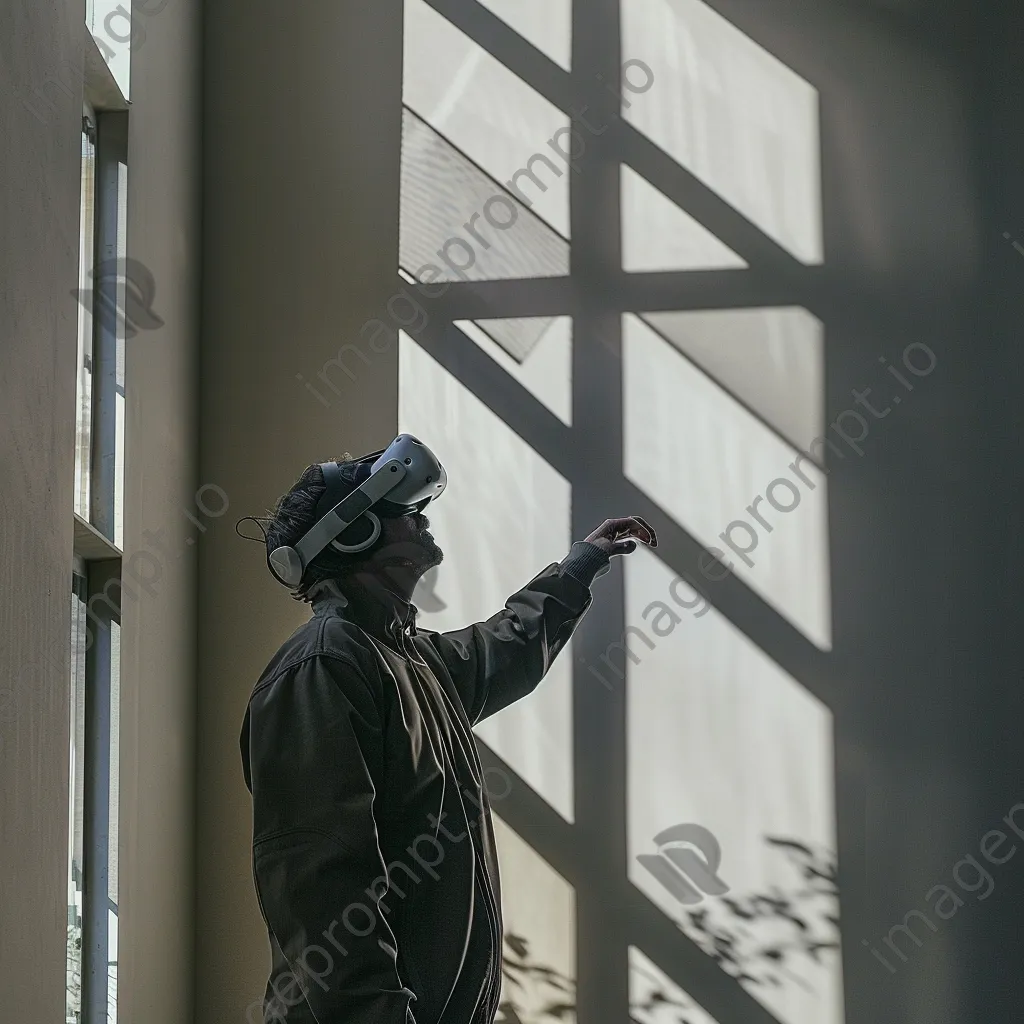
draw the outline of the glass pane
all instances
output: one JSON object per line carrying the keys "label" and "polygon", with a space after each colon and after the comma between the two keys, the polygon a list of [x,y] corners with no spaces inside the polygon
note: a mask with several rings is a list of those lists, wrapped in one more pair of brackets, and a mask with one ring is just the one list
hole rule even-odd
{"label": "glass pane", "polygon": [[623,269],[628,272],[641,272],[738,268],[746,267],[747,263],[692,217],[627,165],[621,165],[621,212]]}
{"label": "glass pane", "polygon": [[400,226],[400,265],[419,281],[488,280],[523,277],[564,276],[569,270],[568,243],[546,222],[408,108],[403,115],[402,168]]}
{"label": "glass pane", "polygon": [[145,16],[145,5],[137,2],[133,5],[142,12],[139,22],[133,30],[132,12],[133,4],[124,0],[86,0],[86,24],[92,33],[99,49],[122,93],[126,99],[130,99],[131,46],[134,35],[135,45],[140,46],[145,37],[143,20]]}
{"label": "glass pane", "polygon": [[480,0],[483,5],[551,59],[568,71],[571,65],[571,23],[572,7],[571,0]]}
{"label": "glass pane", "polygon": [[84,794],[85,686],[85,662],[88,639],[85,598],[87,581],[77,573],[73,576],[73,592],[71,598],[70,721],[68,869],[66,1011],[66,1024],[81,1024],[81,999],[82,977],[84,822],[83,816]]}
{"label": "glass pane", "polygon": [[717,1020],[709,1014],[687,993],[666,975],[636,947],[629,946],[629,993],[631,1021],[637,1024],[717,1024]]}
{"label": "glass pane", "polygon": [[[822,253],[818,93],[810,84],[700,0],[622,0],[623,54],[641,56],[655,77],[642,102],[631,100],[622,116],[765,233],[806,264],[821,263]],[[639,67],[630,73],[638,84],[644,72]]]}
{"label": "glass pane", "polygon": [[806,451],[826,430],[824,401],[825,385],[823,325],[816,317],[799,307],[644,313],[641,318],[677,349],[798,448]]}
{"label": "glass pane", "polygon": [[575,892],[571,884],[561,875],[495,812],[493,818],[496,845],[502,881],[502,912],[504,927],[504,958],[499,1022],[503,1024],[553,1022],[572,1024],[576,1021],[576,921]]}
{"label": "glass pane", "polygon": [[108,977],[107,1000],[107,1024],[116,1024],[117,1016],[117,914],[112,908],[108,913]]}
{"label": "glass pane", "polygon": [[95,146],[83,132],[82,147],[79,276],[78,297],[78,360],[75,479],[75,512],[83,518],[89,519],[90,490],[92,405],[91,377],[92,373],[93,332],[92,311],[93,305],[92,274],[94,254],[95,192]]}
{"label": "glass pane", "polygon": [[[828,535],[827,480],[811,458],[802,455],[680,351],[637,316],[625,315],[623,336],[624,470],[627,476],[706,548],[720,550],[723,563],[822,650],[831,649],[831,604]],[[713,566],[706,571],[716,575],[722,570]]]}
{"label": "glass pane", "polygon": [[[443,499],[431,505],[427,514],[447,560],[424,578],[413,599],[421,611],[423,627],[441,631],[457,629],[489,617],[503,607],[506,600],[547,565],[563,558],[570,546],[570,484],[463,385],[403,332],[400,336],[399,383],[399,429],[428,438],[446,467],[449,482]],[[568,648],[559,655],[538,690],[476,726],[477,734],[567,820],[572,820],[573,801],[571,702],[572,653]]]}
{"label": "glass pane", "polygon": [[[123,502],[125,434],[124,430],[125,414],[125,342],[126,318],[118,315],[116,337],[116,373],[114,483],[114,544],[119,548],[123,548]],[[128,168],[124,163],[118,163],[118,222],[117,257],[122,260],[127,257],[127,216]],[[118,285],[117,310],[127,310],[126,277],[119,274]]]}
{"label": "glass pane", "polygon": [[[494,359],[515,379],[567,425],[571,425],[571,407],[572,317],[549,317],[455,321],[456,326]],[[509,354],[509,348],[521,339],[523,325],[529,325],[530,339],[533,343],[528,355],[519,360]]]}
{"label": "glass pane", "polygon": [[116,1024],[117,1013],[118,888],[119,794],[119,732],[120,710],[120,625],[115,621],[111,621],[110,724],[108,861],[108,1024]]}
{"label": "glass pane", "polygon": [[[621,645],[607,649],[608,672],[627,679],[629,851],[629,878],[710,957],[727,947],[732,956],[718,959],[719,968],[733,976],[783,1024],[841,1024],[843,1017],[835,863],[836,835],[832,712],[648,550],[642,548],[625,561],[626,621],[632,627]],[[674,829],[679,825],[706,828],[720,847],[717,864],[713,845]]]}
{"label": "glass pane", "polygon": [[[480,169],[503,186],[514,177],[527,206],[563,237],[569,236],[569,180],[567,159],[578,153],[578,145],[569,141],[570,118],[422,0],[406,0],[403,101],[415,114]],[[513,235],[521,225],[515,223],[508,232]]]}

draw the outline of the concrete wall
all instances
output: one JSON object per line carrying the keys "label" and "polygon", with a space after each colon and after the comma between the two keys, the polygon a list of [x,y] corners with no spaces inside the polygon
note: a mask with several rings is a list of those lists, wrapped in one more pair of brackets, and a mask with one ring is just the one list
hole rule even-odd
{"label": "concrete wall", "polygon": [[[200,253],[200,0],[171,0],[164,6],[148,0],[149,16],[136,9],[136,44],[132,61],[129,141],[128,254],[150,268],[157,286],[152,308],[166,323],[159,331],[141,331],[126,344],[126,419],[124,561],[126,578],[153,578],[147,588],[133,586],[136,599],[123,600],[120,810],[119,1020],[128,1024],[186,1024],[193,1016],[194,913],[196,540],[202,533],[186,516],[206,521],[196,502]],[[203,504],[217,512],[213,498]]]}
{"label": "concrete wall", "polygon": [[[837,464],[829,478],[835,641],[828,659],[813,658],[789,635],[775,647],[834,699],[847,1020],[986,1023],[1011,1017],[1008,979],[1019,956],[1020,857],[1000,869],[992,898],[972,901],[910,952],[891,975],[866,949],[923,906],[930,886],[952,882],[954,867],[1018,799],[1022,753],[1009,727],[1020,718],[1019,440],[1021,258],[1003,232],[1024,243],[1019,144],[1010,139],[1021,86],[1010,55],[1021,30],[1019,10],[1001,0],[982,10],[969,2],[843,4],[793,0],[713,0],[711,5],[815,85],[821,99],[826,261],[807,297],[826,310],[829,420],[851,405],[851,391],[879,361],[917,340],[933,347],[941,369],[905,418],[888,422],[869,458]],[[305,615],[266,574],[261,548],[237,540],[229,527],[237,515],[263,512],[308,462],[383,443],[396,427],[394,355],[347,356],[355,381],[330,367],[335,392],[315,378],[388,298],[396,242],[400,33],[397,1],[357,14],[320,1],[297,12],[226,0],[206,12],[204,297],[201,475],[229,495],[232,512],[210,528],[201,547],[196,1021],[205,1024],[240,1021],[261,992],[269,957],[250,878],[249,807],[238,759],[237,734],[249,688],[284,634]],[[760,629],[756,606],[733,587],[715,593],[726,613]],[[305,393],[297,374],[317,385],[328,405]]]}
{"label": "concrete wall", "polygon": [[[64,1019],[65,990],[68,796],[68,664],[74,458],[77,305],[70,291],[77,286],[84,19],[80,1],[53,6],[4,5],[0,18],[0,253],[3,444],[0,450],[0,564],[3,574],[0,620],[0,824],[5,839],[0,848],[0,983],[4,1019],[47,1022]],[[167,323],[159,332],[138,335],[127,347],[125,547],[129,571],[151,572],[155,561],[131,556],[153,545],[145,537],[158,535],[160,580],[123,603],[121,679],[119,1019],[171,1023],[191,1020],[193,1009],[194,692],[195,566],[185,537],[195,532],[181,512],[194,506],[196,482],[196,377],[198,269],[198,1],[176,0],[150,19],[145,44],[135,55],[130,144],[128,253],[151,268],[158,286],[154,308]]]}
{"label": "concrete wall", "polygon": [[55,1021],[64,1019],[67,873],[70,590],[72,552],[77,306],[70,292],[77,285],[81,146],[82,83],[63,66],[81,67],[83,21],[78,3],[70,0],[46,5],[5,4],[0,10],[0,237],[0,439],[0,789],[0,985],[5,1020]]}
{"label": "concrete wall", "polygon": [[[248,694],[266,662],[289,632],[309,613],[269,576],[262,546],[242,542],[233,531],[237,516],[264,513],[310,463],[383,446],[397,431],[397,345],[377,353],[358,335],[366,319],[385,315],[396,272],[401,84],[401,4],[398,0],[356,5],[321,1],[283,7],[268,0],[220,0],[205,7],[203,326],[201,480],[224,490],[231,510],[205,534],[200,551],[200,625],[197,928],[197,1023],[239,1024],[265,987],[270,951],[250,877],[251,809],[241,770],[238,737]],[[365,356],[345,355],[349,376],[336,365],[326,367],[333,390],[316,378],[343,344],[359,342]],[[307,393],[297,375],[315,383],[327,405]]]}

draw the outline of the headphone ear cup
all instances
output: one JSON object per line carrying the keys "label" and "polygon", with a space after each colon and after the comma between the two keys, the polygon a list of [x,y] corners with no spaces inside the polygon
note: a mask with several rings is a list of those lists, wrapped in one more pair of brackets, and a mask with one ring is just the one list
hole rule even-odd
{"label": "headphone ear cup", "polygon": [[299,586],[304,570],[299,554],[292,548],[287,546],[276,548],[268,557],[268,565],[272,573],[279,582],[293,588]]}
{"label": "headphone ear cup", "polygon": [[347,554],[358,553],[366,550],[374,544],[381,534],[381,524],[379,518],[371,512],[366,512],[348,527],[336,538],[331,542],[330,546],[341,553]]}

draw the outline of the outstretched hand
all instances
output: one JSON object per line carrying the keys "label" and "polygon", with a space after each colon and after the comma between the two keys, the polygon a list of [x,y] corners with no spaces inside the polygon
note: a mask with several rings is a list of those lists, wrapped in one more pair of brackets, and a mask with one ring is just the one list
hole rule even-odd
{"label": "outstretched hand", "polygon": [[585,539],[589,542],[599,547],[610,556],[631,553],[637,548],[637,541],[656,548],[658,542],[655,532],[649,524],[638,515],[607,520]]}

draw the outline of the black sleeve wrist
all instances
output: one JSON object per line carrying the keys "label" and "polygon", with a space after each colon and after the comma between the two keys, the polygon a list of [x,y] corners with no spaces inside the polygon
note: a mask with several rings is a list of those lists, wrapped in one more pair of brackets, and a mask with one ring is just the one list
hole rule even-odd
{"label": "black sleeve wrist", "polygon": [[577,541],[572,546],[569,553],[558,566],[560,574],[570,576],[589,588],[595,580],[610,570],[610,556],[598,546],[586,541]]}

